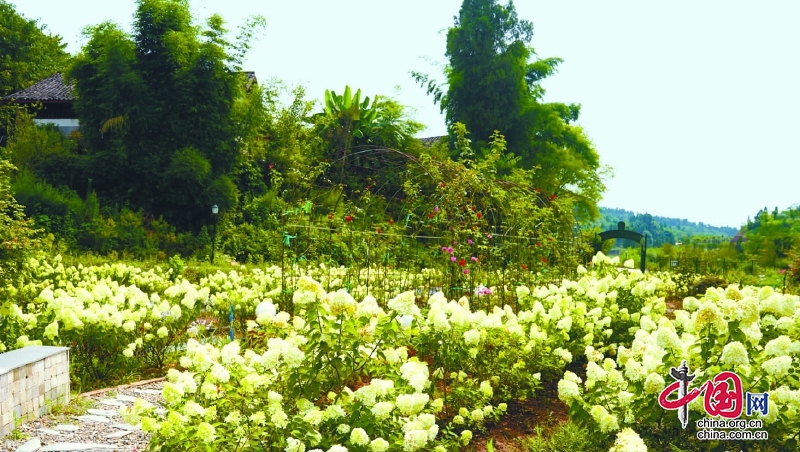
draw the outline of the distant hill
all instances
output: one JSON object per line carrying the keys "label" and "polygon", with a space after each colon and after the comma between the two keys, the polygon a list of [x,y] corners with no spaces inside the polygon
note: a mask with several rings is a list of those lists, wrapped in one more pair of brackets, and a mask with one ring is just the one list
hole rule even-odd
{"label": "distant hill", "polygon": [[640,233],[649,232],[648,246],[656,247],[666,243],[674,243],[678,241],[688,242],[692,237],[702,236],[733,237],[740,231],[734,227],[718,227],[699,222],[692,222],[684,219],[656,216],[647,213],[639,214],[623,209],[600,207],[601,218],[592,225],[598,226],[603,230],[616,229],[618,221],[625,221],[627,230],[632,230]]}

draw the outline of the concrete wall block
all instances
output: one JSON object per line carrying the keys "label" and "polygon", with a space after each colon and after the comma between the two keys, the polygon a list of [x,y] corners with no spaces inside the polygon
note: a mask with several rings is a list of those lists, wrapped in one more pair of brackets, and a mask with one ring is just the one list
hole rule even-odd
{"label": "concrete wall block", "polygon": [[1,413],[0,414],[0,425],[6,426],[6,425],[10,424],[13,420],[13,411],[9,409],[10,410],[5,410]]}
{"label": "concrete wall block", "polygon": [[15,419],[32,420],[46,414],[53,405],[69,403],[70,380],[69,375],[69,357],[68,350],[63,350],[56,354],[40,358],[36,355],[31,355],[36,361],[21,365],[5,373],[0,376],[0,439],[15,429]]}
{"label": "concrete wall block", "polygon": [[0,439],[15,429],[15,419],[32,420],[46,414],[50,406],[57,404],[65,404],[69,402],[69,358],[68,351],[64,350],[56,354],[42,358],[37,361],[22,365],[0,375]]}

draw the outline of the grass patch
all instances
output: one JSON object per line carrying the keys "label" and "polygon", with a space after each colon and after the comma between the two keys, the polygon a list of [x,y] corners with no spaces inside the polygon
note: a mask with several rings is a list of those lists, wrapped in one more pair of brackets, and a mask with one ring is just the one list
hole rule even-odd
{"label": "grass patch", "polygon": [[73,421],[73,416],[78,416],[85,415],[90,408],[94,408],[96,404],[94,400],[84,397],[82,397],[77,394],[73,394],[71,397],[70,402],[66,404],[60,403],[56,403],[49,407],[49,417],[59,423],[64,423]]}
{"label": "grass patch", "polygon": [[536,434],[534,436],[522,439],[520,441],[523,450],[530,452],[607,452],[612,443],[608,442],[598,442],[597,439],[592,437],[591,433],[571,422],[553,427],[547,434],[542,427],[538,426],[535,428]]}

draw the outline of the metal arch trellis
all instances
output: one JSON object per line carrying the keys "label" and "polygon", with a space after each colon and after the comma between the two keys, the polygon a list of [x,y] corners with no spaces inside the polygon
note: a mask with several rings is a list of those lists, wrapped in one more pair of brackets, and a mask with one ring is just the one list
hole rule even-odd
{"label": "metal arch trellis", "polygon": [[634,231],[628,230],[625,229],[625,222],[619,221],[617,230],[608,230],[595,235],[594,247],[595,253],[596,253],[602,250],[602,245],[606,240],[620,238],[630,240],[640,244],[640,270],[644,273],[646,269],[647,236]]}
{"label": "metal arch trellis", "polygon": [[[330,163],[326,172],[319,175],[304,190],[293,190],[294,200],[299,206],[285,210],[281,216],[284,240],[281,249],[281,265],[285,271],[288,265],[309,265],[312,259],[326,258],[327,262],[346,266],[350,271],[347,277],[348,288],[364,283],[369,288],[371,267],[418,269],[429,268],[438,255],[435,249],[450,243],[456,234],[440,226],[469,216],[467,211],[447,212],[448,216],[432,216],[421,209],[425,202],[412,203],[415,195],[427,202],[433,201],[438,187],[456,179],[457,168],[389,148],[361,147]],[[580,228],[572,212],[560,212],[559,215],[571,215],[570,227],[557,232],[546,244],[550,251],[538,265],[535,259],[545,239],[539,226],[525,228],[530,219],[514,218],[504,215],[509,201],[495,199],[491,192],[464,194],[464,198],[475,204],[484,214],[484,223],[491,226],[492,250],[486,257],[492,260],[492,268],[503,268],[502,286],[509,282],[523,282],[533,284],[554,277],[572,276],[567,264],[580,258]],[[535,204],[541,208],[549,205],[534,188],[507,181],[493,180],[500,187],[533,197]],[[355,174],[362,180],[370,181],[364,188],[333,182],[341,174]],[[511,262],[526,262],[530,271],[522,273],[518,267],[511,275],[513,281],[506,280],[506,269]],[[398,256],[391,256],[382,246],[392,240],[400,251]],[[469,276],[471,295],[477,278],[491,275],[472,272]],[[284,294],[295,281],[288,281],[284,270],[282,280]],[[414,184],[420,193],[406,193],[407,189]],[[366,278],[358,271],[366,267]],[[451,283],[451,289],[462,287]],[[445,287],[446,280],[436,286]]]}

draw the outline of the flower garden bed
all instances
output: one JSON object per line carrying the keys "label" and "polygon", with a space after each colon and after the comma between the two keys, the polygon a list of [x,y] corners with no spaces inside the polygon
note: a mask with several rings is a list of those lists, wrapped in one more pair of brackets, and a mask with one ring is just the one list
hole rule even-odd
{"label": "flower garden bed", "polygon": [[[686,298],[668,318],[665,295],[671,292],[669,276],[617,270],[615,262],[599,255],[590,271],[579,267],[579,278],[555,284],[494,287],[493,295],[465,297],[455,300],[420,284],[432,276],[372,271],[369,294],[364,283],[343,287],[341,270],[308,266],[292,275],[292,295],[284,297],[280,269],[217,273],[193,284],[157,269],[146,271],[123,265],[78,268],[40,263],[29,284],[17,290],[15,296],[32,302],[2,308],[8,326],[0,340],[8,348],[39,342],[73,345],[73,360],[101,376],[156,367],[175,361],[178,367],[168,370],[163,392],[167,412],[161,415],[143,403],[124,414],[153,434],[153,446],[181,450],[381,451],[466,450],[474,446],[474,436],[507,415],[511,401],[544,397],[554,403],[555,392],[542,392],[543,386],[558,387],[558,398],[566,403],[570,420],[591,434],[598,444],[620,443],[612,450],[668,450],[671,444],[686,450],[701,450],[711,443],[694,440],[695,428],[682,429],[676,413],[658,407],[658,394],[668,385],[670,369],[684,360],[703,381],[725,370],[738,373],[750,391],[770,392],[768,414],[751,416],[762,421],[770,439],[750,448],[794,447],[800,427],[800,383],[796,365],[800,350],[800,308],[797,297],[776,293],[771,288],[737,287],[710,289],[701,299]],[[218,329],[224,332],[232,308],[236,342],[192,325],[201,315],[215,318]],[[693,421],[705,415],[701,397],[687,407]],[[587,370],[584,377],[572,372],[576,365]]]}

